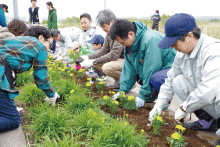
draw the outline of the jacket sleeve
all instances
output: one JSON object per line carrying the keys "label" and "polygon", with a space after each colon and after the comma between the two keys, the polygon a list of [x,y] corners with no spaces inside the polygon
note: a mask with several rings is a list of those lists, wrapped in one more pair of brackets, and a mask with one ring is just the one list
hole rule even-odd
{"label": "jacket sleeve", "polygon": [[5,15],[2,9],[0,7],[0,25],[3,27],[7,27]]}
{"label": "jacket sleeve", "polygon": [[160,91],[158,97],[158,98],[154,107],[157,108],[163,109],[166,104],[168,104],[168,102],[172,100],[173,96],[173,79],[177,76],[181,74],[183,74],[178,63],[178,58],[179,54],[180,54],[182,53],[177,53],[177,54],[171,68],[167,73],[167,79],[166,77],[165,82],[162,86],[161,84]]}
{"label": "jacket sleeve", "polygon": [[57,29],[58,28],[57,25],[57,16],[56,12],[54,12],[51,14],[52,16],[51,15],[52,19],[52,23],[51,21],[52,25],[52,29]]}
{"label": "jacket sleeve", "polygon": [[118,92],[124,91],[126,93],[130,91],[132,87],[135,83],[137,79],[137,74],[135,69],[132,64],[131,65],[127,58],[127,56],[125,56],[124,64],[123,67],[122,72],[120,78],[120,91]]}
{"label": "jacket sleeve", "polygon": [[51,98],[52,97],[54,96],[55,92],[55,91],[52,87],[50,82],[49,81],[49,73],[46,65],[47,59],[47,54],[48,56],[46,49],[42,49],[44,50],[40,50],[36,57],[35,57],[33,61],[33,65],[34,73],[33,71],[34,80],[36,84],[36,86],[42,90],[47,96]]}

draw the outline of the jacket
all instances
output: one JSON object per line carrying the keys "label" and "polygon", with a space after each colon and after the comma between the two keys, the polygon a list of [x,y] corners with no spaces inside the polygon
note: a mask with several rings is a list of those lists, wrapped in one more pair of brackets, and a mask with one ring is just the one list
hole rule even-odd
{"label": "jacket", "polygon": [[151,18],[152,21],[153,19],[153,25],[158,25],[160,20],[161,20],[161,18],[159,14],[157,15],[158,14],[154,14]]}
{"label": "jacket", "polygon": [[55,8],[53,8],[53,9],[49,11],[48,20],[48,25],[47,26],[49,30],[55,29],[59,28],[57,26],[57,12]]}
{"label": "jacket", "polygon": [[97,64],[107,63],[106,62],[118,60],[116,59],[120,58],[124,58],[124,47],[119,43],[115,40],[113,40],[111,39],[109,34],[107,34],[104,41],[103,47],[95,52],[94,54],[88,55],[88,58],[91,59],[96,59],[94,60],[98,63]]}
{"label": "jacket", "polygon": [[177,54],[172,67],[167,73],[168,77],[165,81],[165,83],[161,86],[160,91],[157,102],[156,101],[155,107],[163,108],[172,98],[173,92],[173,88],[172,84],[174,78],[181,74],[183,74],[193,87],[195,87],[195,90],[189,94],[189,96],[185,102],[186,112],[190,113],[209,105],[215,104],[216,109],[220,114],[220,67],[220,40],[202,34],[191,54],[186,54],[179,52]]}
{"label": "jacket", "polygon": [[0,7],[0,26],[5,27],[7,27],[5,15],[3,10],[1,6]]}
{"label": "jacket", "polygon": [[135,22],[134,23],[136,27],[135,40],[130,48],[125,47],[125,61],[123,66],[122,73],[120,79],[120,91],[129,92],[132,87],[139,78],[141,80],[143,84],[140,88],[138,97],[144,100],[146,100],[146,98],[150,96],[151,92],[151,87],[149,81],[152,74],[157,71],[165,69],[171,67],[175,57],[176,53],[176,52],[173,48],[163,49],[160,48],[156,45],[164,38],[164,34],[147,28],[147,26],[143,23],[139,21]]}
{"label": "jacket", "polygon": [[30,18],[29,19],[30,23],[40,22],[39,21],[39,14],[38,16],[39,7],[35,7],[34,10],[35,11],[32,11],[32,7],[30,7],[29,10],[29,14]]}

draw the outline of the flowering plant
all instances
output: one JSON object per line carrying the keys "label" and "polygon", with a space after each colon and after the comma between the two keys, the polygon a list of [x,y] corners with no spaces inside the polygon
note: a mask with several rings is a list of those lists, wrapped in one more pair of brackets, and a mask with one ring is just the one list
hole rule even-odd
{"label": "flowering plant", "polygon": [[79,78],[82,78],[83,76],[83,71],[86,69],[79,69],[77,73]]}
{"label": "flowering plant", "polygon": [[158,135],[161,129],[162,125],[166,125],[167,123],[163,120],[161,116],[157,115],[159,114],[157,112],[150,126],[154,127],[153,128],[153,132],[150,133],[157,135]]}
{"label": "flowering plant", "polygon": [[86,85],[85,85],[88,91],[88,92],[92,92],[91,85],[91,83],[89,82],[87,82]]}
{"label": "flowering plant", "polygon": [[70,60],[71,59],[70,63],[73,64],[71,63],[75,62],[76,59],[79,58],[79,54],[78,54],[74,51],[73,50],[69,50],[68,54],[69,53]]}
{"label": "flowering plant", "polygon": [[103,93],[104,87],[104,83],[105,82],[101,81],[97,83],[96,82],[96,87],[98,91],[96,92],[100,93]]}

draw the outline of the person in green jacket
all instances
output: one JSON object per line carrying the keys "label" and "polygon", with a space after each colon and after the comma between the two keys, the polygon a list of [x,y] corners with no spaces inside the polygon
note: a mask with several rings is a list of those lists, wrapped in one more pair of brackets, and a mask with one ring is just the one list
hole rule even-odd
{"label": "person in green jacket", "polygon": [[57,24],[57,12],[55,8],[53,7],[53,3],[51,2],[48,2],[46,3],[47,7],[48,11],[49,9],[48,22],[47,26],[49,30],[56,29],[58,29]]}
{"label": "person in green jacket", "polygon": [[125,59],[120,80],[120,91],[113,96],[114,101],[119,96],[120,96],[122,91],[126,93],[130,91],[133,85],[137,82],[141,85],[138,96],[135,99],[137,108],[144,106],[145,102],[149,103],[154,101],[157,97],[159,92],[160,86],[165,82],[165,78],[167,78],[167,72],[171,67],[175,57],[176,53],[175,49],[169,48],[165,50],[158,47],[157,44],[164,38],[164,34],[147,28],[145,24],[139,21],[133,22],[133,23],[125,19],[121,19],[116,21],[112,26],[110,32],[111,40],[115,40],[125,46],[124,54],[125,52]]}

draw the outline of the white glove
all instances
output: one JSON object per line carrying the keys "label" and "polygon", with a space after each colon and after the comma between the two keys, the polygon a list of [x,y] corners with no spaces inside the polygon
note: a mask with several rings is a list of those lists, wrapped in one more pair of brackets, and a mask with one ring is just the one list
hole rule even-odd
{"label": "white glove", "polygon": [[121,94],[122,93],[118,92],[116,94],[112,96],[113,100],[113,101],[117,99],[118,99],[118,98]]}
{"label": "white glove", "polygon": [[44,100],[53,105],[55,105],[57,98],[61,98],[60,97],[56,91],[54,97],[50,98],[46,96],[46,98]]}
{"label": "white glove", "polygon": [[149,115],[149,121],[152,122],[156,114],[158,113],[158,115],[160,115],[162,111],[162,109],[154,107],[150,112]]}
{"label": "white glove", "polygon": [[79,57],[83,58],[83,61],[88,60],[89,60],[88,55],[83,55]]}
{"label": "white glove", "polygon": [[181,120],[185,118],[186,117],[188,113],[187,113],[183,111],[179,108],[175,113],[175,119],[177,123],[181,123]]}
{"label": "white glove", "polygon": [[88,60],[90,59],[86,60],[80,63],[81,66],[85,68],[91,68],[89,67],[93,66],[94,59],[90,60]]}
{"label": "white glove", "polygon": [[145,100],[140,99],[142,98],[136,97],[135,100],[136,103],[136,107],[143,107],[145,103]]}

